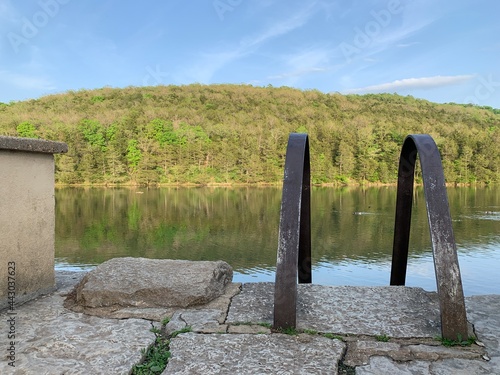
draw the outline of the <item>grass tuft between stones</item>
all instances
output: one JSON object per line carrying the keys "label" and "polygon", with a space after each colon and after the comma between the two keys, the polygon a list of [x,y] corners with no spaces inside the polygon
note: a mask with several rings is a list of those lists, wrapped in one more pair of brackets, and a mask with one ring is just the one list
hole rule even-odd
{"label": "grass tuft between stones", "polygon": [[142,362],[134,366],[132,370],[132,375],[152,375],[161,374],[165,368],[171,355],[169,348],[171,342],[166,338],[162,337],[157,328],[154,327],[150,330],[156,335],[155,342],[146,349],[142,349],[142,353],[144,357]]}
{"label": "grass tuft between stones", "polygon": [[255,322],[246,321],[248,322],[240,322],[232,323],[233,326],[249,326],[256,325],[271,329],[272,328],[272,324],[267,322],[259,322],[253,323]]}
{"label": "grass tuft between stones", "polygon": [[475,337],[471,336],[466,340],[461,339],[463,338],[459,334],[457,340],[446,339],[442,337],[436,337],[436,340],[441,341],[442,345],[447,347],[460,346],[464,347],[466,346],[470,346],[475,343],[476,339]]}
{"label": "grass tuft between stones", "polygon": [[384,334],[380,335],[376,335],[375,337],[376,341],[383,342],[388,342],[390,339],[390,337]]}
{"label": "grass tuft between stones", "polygon": [[356,373],[355,367],[350,366],[346,365],[343,361],[339,361],[338,366],[338,374],[341,375],[355,375]]}
{"label": "grass tuft between stones", "polygon": [[[175,337],[183,333],[192,332],[190,325],[180,330],[174,332],[167,337],[161,334],[161,329],[156,328],[151,322],[152,327],[150,330],[155,336],[155,342],[146,349],[142,349],[143,359],[140,363],[134,366],[131,373],[133,375],[154,375],[161,374],[165,369],[171,356],[170,347],[170,339]],[[162,325],[166,325],[169,321],[162,321]]]}
{"label": "grass tuft between stones", "polygon": [[285,334],[294,336],[303,333],[314,336],[317,335],[330,339],[335,340],[345,341],[344,337],[330,333],[321,333],[316,330],[312,329],[298,329],[291,327],[289,328],[280,328],[273,330],[274,331],[272,332]]}
{"label": "grass tuft between stones", "polygon": [[276,332],[280,333],[294,336],[299,334],[300,333],[296,328],[292,327],[289,327],[285,328],[280,328],[276,329]]}
{"label": "grass tuft between stones", "polygon": [[333,334],[334,333],[324,333],[322,336],[329,339],[334,339],[342,341],[346,341],[345,340],[342,336]]}
{"label": "grass tuft between stones", "polygon": [[188,326],[184,328],[173,332],[170,336],[170,338],[174,338],[178,336],[180,334],[185,333],[192,332],[192,330],[191,326]]}
{"label": "grass tuft between stones", "polygon": [[303,332],[310,335],[317,335],[318,333],[318,331],[313,329],[304,329]]}

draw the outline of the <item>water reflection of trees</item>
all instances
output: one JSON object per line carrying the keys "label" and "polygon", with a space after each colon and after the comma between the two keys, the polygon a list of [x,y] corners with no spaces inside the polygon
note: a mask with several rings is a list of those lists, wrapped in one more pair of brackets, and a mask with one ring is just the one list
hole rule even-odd
{"label": "water reflection of trees", "polygon": [[[56,256],[72,263],[96,264],[117,256],[203,260],[224,259],[237,268],[274,267],[276,258],[281,190],[276,188],[169,188],[140,190],[121,188],[65,188],[56,191]],[[314,188],[312,195],[312,231],[313,261],[321,260],[331,262],[356,260],[366,262],[374,262],[391,257],[394,221],[395,187],[376,188]],[[487,243],[499,233],[500,220],[478,220],[477,212],[500,212],[500,189],[453,188],[448,191],[456,239],[462,252],[469,246]],[[415,191],[412,225],[410,256],[426,255],[431,251],[423,192],[418,187]]]}

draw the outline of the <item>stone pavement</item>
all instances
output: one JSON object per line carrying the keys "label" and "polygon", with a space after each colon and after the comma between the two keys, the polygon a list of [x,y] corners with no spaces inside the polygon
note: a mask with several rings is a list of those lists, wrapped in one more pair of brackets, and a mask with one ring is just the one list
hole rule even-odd
{"label": "stone pavement", "polygon": [[[8,340],[6,323],[10,317],[6,311],[0,313],[0,346],[2,355],[0,362],[0,374],[35,374],[39,375],[68,374],[127,374],[135,363],[142,359],[141,349],[146,347],[154,340],[154,336],[149,330],[152,324],[148,321],[139,319],[118,320],[114,319],[103,319],[73,312],[63,308],[63,302],[66,295],[83,275],[83,273],[56,272],[56,279],[58,291],[50,295],[44,296],[15,308],[15,340]],[[15,367],[9,366],[11,360],[6,357],[9,353],[10,341],[15,341]]]}
{"label": "stone pavement", "polygon": [[[171,358],[163,374],[338,374],[433,374],[500,374],[500,296],[476,296],[466,298],[468,319],[477,337],[477,344],[467,347],[446,347],[434,338],[440,335],[438,306],[436,294],[417,288],[393,287],[330,287],[314,285],[299,285],[298,318],[299,334],[270,333],[274,285],[270,283],[233,284],[229,287],[232,298],[224,297],[219,302],[195,308],[186,308],[150,313],[140,308],[127,319],[102,318],[71,311],[63,307],[64,297],[83,275],[78,273],[57,272],[58,291],[16,308],[16,320],[15,367],[9,366],[8,316],[6,311],[0,313],[0,344],[3,354],[0,363],[0,374],[129,374],[133,365],[141,361],[141,350],[154,342],[154,334],[150,332],[151,322],[145,318],[157,320],[154,324],[167,335],[189,326],[192,332],[180,334],[170,340]],[[163,325],[159,322],[166,316],[171,316],[169,324]]]}
{"label": "stone pavement", "polygon": [[436,339],[440,334],[438,299],[436,293],[426,292],[419,288],[393,287],[334,287],[302,284],[298,286],[298,330],[304,333],[296,335],[272,334],[268,328],[272,320],[274,284],[270,283],[243,284],[240,294],[233,297],[226,319],[217,328],[212,324],[205,330],[198,319],[188,311],[178,311],[166,327],[167,333],[190,325],[195,332],[181,335],[171,340],[172,358],[163,374],[356,374],[360,375],[379,374],[443,375],[448,374],[500,374],[499,350],[500,330],[500,296],[480,296],[467,298],[471,334],[477,333],[477,343],[468,347],[445,347]]}

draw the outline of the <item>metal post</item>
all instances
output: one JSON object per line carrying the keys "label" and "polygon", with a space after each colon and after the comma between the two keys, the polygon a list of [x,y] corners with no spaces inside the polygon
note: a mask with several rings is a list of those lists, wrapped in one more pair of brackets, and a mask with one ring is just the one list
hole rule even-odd
{"label": "metal post", "polygon": [[393,255],[390,285],[405,285],[411,217],[415,162],[417,153],[421,164],[429,228],[431,240],[441,315],[441,321],[442,337],[451,340],[467,339],[468,335],[467,323],[463,291],[457,254],[447,196],[444,175],[440,155],[434,140],[428,134],[410,135],[404,141],[399,164]]}
{"label": "metal post", "polygon": [[274,305],[274,329],[296,327],[297,280],[300,283],[311,283],[312,279],[311,273],[311,244],[310,221],[310,173],[309,144],[307,134],[292,133],[289,137],[286,155],[280,219],[276,274]]}

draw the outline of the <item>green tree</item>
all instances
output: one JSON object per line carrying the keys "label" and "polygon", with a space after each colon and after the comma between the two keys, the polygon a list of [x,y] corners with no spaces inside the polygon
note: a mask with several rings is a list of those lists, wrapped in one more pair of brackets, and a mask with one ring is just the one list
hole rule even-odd
{"label": "green tree", "polygon": [[128,140],[127,155],[128,166],[129,168],[130,174],[133,180],[135,180],[136,175],[138,166],[142,158],[142,153],[140,149],[138,147],[138,141],[134,139]]}
{"label": "green tree", "polygon": [[37,130],[35,126],[29,122],[25,121],[19,124],[16,128],[16,129],[18,136],[28,138],[38,138],[37,134]]}
{"label": "green tree", "polygon": [[353,147],[346,142],[342,140],[339,145],[336,160],[339,170],[339,177],[347,179],[351,177],[355,168],[356,161],[354,156]]}
{"label": "green tree", "polygon": [[83,119],[80,123],[78,128],[83,137],[84,143],[81,161],[84,171],[83,175],[85,180],[91,182],[102,182],[107,174],[107,157],[106,153],[107,149],[106,134],[106,130],[102,124],[97,120]]}

